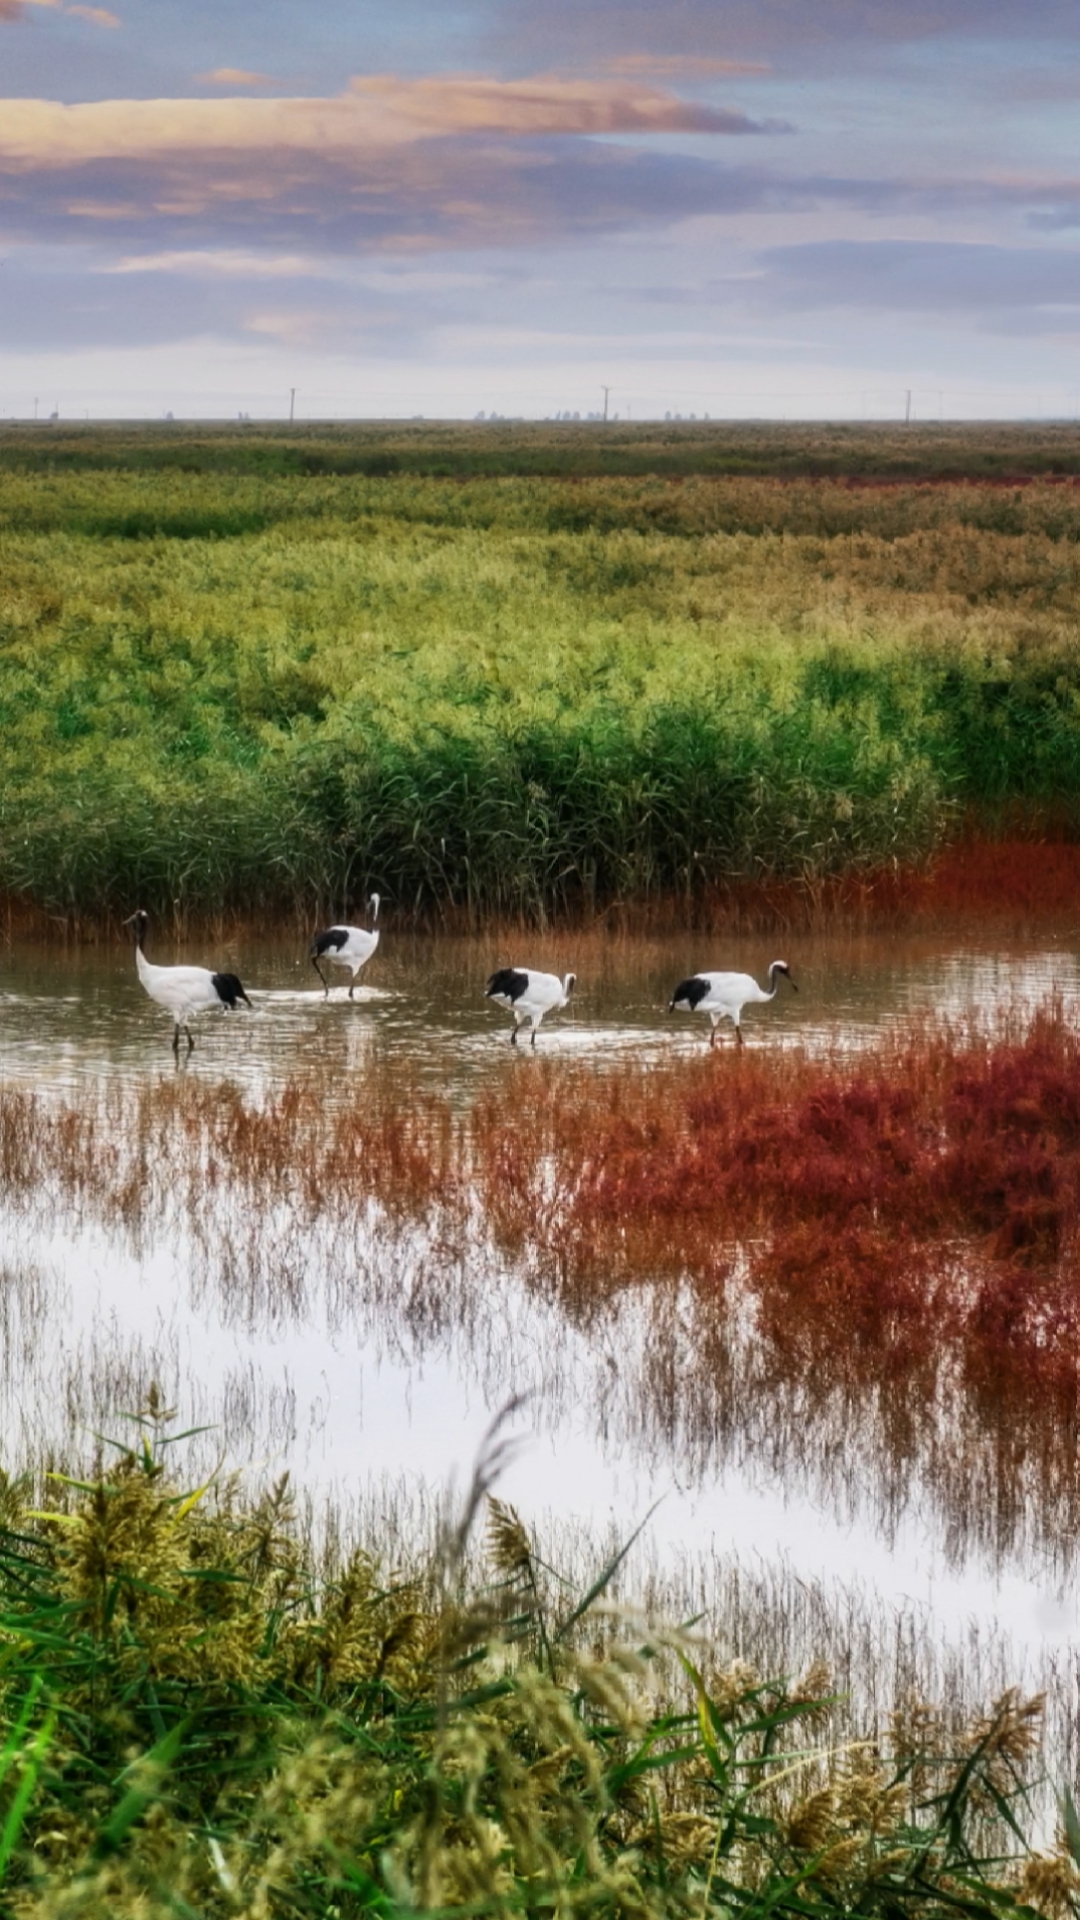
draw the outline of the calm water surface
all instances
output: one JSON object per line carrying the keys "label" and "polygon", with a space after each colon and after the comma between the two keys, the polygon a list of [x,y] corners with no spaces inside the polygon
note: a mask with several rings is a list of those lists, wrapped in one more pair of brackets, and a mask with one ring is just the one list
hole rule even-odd
{"label": "calm water surface", "polygon": [[[372,1212],[362,1248],[343,1275],[335,1247],[312,1232],[301,1273],[275,1304],[235,1283],[236,1251],[177,1216],[117,1233],[47,1196],[37,1208],[1,1208],[0,1425],[9,1447],[67,1443],[115,1424],[155,1377],[187,1422],[213,1424],[209,1452],[278,1472],[287,1465],[305,1487],[351,1501],[384,1485],[417,1497],[468,1466],[488,1419],[512,1393],[531,1396],[518,1424],[527,1440],[501,1491],[525,1512],[627,1530],[660,1497],[649,1533],[657,1553],[737,1550],[762,1561],[781,1554],[798,1577],[849,1580],[882,1601],[925,1608],[942,1634],[962,1639],[972,1619],[1005,1625],[1019,1650],[1067,1647],[1079,1629],[1071,1573],[1060,1555],[1025,1542],[1011,1557],[956,1529],[917,1473],[907,1485],[855,1471],[842,1427],[829,1447],[798,1447],[798,1408],[777,1406],[776,1420],[700,1419],[700,1306],[642,1288],[580,1322],[479,1237],[468,1258]],[[1054,996],[1080,1016],[1080,936],[1069,927],[1047,929],[1037,942],[836,937],[775,940],[543,938],[505,946],[395,935],[391,921],[351,1005],[341,984],[326,998],[296,941],[151,943],[151,958],[236,968],[254,1001],[254,1012],[199,1020],[193,1057],[174,1066],[168,1019],[145,998],[127,948],[75,949],[27,943],[0,949],[0,1081],[78,1101],[108,1082],[134,1086],[180,1072],[263,1096],[292,1078],[313,1083],[328,1102],[361,1106],[370,1074],[398,1061],[410,1079],[465,1101],[512,1073],[530,1098],[530,1053],[508,1048],[510,1019],[482,999],[487,972],[509,962],[579,973],[573,1006],[544,1024],[536,1049],[579,1073],[637,1056],[657,1065],[705,1046],[707,1023],[665,1012],[672,986],[698,967],[743,967],[760,977],[780,953],[800,986],[746,1015],[747,1044],[767,1048],[856,1049],[901,1022],[1020,1015]],[[288,1210],[279,1206],[258,1223],[263,1236],[289,1246]],[[737,1399],[738,1383],[726,1379],[715,1392]]]}
{"label": "calm water surface", "polygon": [[[348,1002],[347,975],[337,972],[327,1000],[302,949],[289,941],[150,943],[150,957],[164,964],[185,961],[240,970],[256,1012],[231,1018],[201,1017],[191,1070],[256,1088],[311,1074],[327,1081],[329,1098],[355,1099],[365,1069],[379,1054],[418,1069],[442,1089],[463,1092],[506,1069],[497,1042],[510,1036],[510,1017],[483,1000],[484,979],[497,965],[521,964],[580,975],[571,1006],[546,1021],[539,1044],[546,1053],[587,1059],[598,1067],[631,1053],[658,1062],[702,1045],[708,1023],[665,1011],[673,986],[690,971],[721,967],[744,969],[763,981],[770,958],[787,958],[801,991],[793,995],[783,982],[771,1007],[748,1009],[743,1028],[749,1044],[829,1049],[863,1044],[900,1019],[1029,1008],[1058,992],[1067,1004],[1080,999],[1080,920],[1031,942],[997,945],[953,939],[787,937],[782,943],[679,934],[668,939],[536,938],[505,948],[484,942],[396,937],[391,925]],[[169,1018],[147,1000],[124,949],[70,948],[25,942],[0,949],[0,1075],[71,1093],[100,1075],[141,1075],[171,1064]]]}

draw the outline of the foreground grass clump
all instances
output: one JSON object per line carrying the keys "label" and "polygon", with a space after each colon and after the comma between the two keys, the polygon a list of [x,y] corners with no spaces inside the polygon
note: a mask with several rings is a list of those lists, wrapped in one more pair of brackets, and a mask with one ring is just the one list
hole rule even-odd
{"label": "foreground grass clump", "polygon": [[[69,1916],[351,1915],[423,1912],[792,1915],[1060,1914],[1074,1911],[1080,1882],[1068,1848],[1041,1855],[1024,1839],[1025,1795],[1040,1707],[1009,1693],[964,1729],[917,1702],[869,1735],[845,1727],[820,1670],[796,1684],[762,1678],[681,1633],[641,1629],[627,1650],[596,1606],[615,1569],[606,1565],[582,1597],[569,1596],[540,1561],[519,1516],[486,1493],[501,1450],[494,1436],[464,1508],[427,1567],[396,1580],[361,1550],[333,1578],[320,1577],[290,1522],[285,1485],[249,1504],[232,1483],[181,1492],[165,1472],[167,1415],[152,1395],[138,1443],[89,1481],[49,1475],[50,1506],[31,1505],[19,1481],[4,1481],[0,1542],[0,1905],[21,1920]],[[487,1504],[487,1575],[466,1576],[468,1527]]]}
{"label": "foreground grass clump", "polygon": [[[554,434],[536,471],[485,463],[494,441],[464,435],[479,464],[440,464],[438,431],[396,466],[333,434],[326,455],[301,442],[179,433],[172,441],[107,434],[55,444],[52,470],[23,434],[0,439],[0,714],[5,762],[0,794],[0,888],[57,912],[101,917],[137,899],[159,914],[273,906],[344,913],[374,886],[406,910],[530,915],[673,894],[692,900],[732,880],[874,871],[922,859],[965,810],[994,825],[1015,817],[1071,830],[1080,816],[1080,691],[1075,644],[1080,496],[1049,477],[1006,487],[957,478],[925,485],[908,441],[895,486],[819,477],[800,433],[752,472],[673,440],[675,468],[665,467],[662,434],[639,437],[644,465],[609,471],[607,437],[595,472],[580,468],[581,436]],[[963,475],[998,461],[1000,435],[964,440]],[[874,437],[845,441],[856,477],[874,472]],[[1051,434],[1042,452],[1068,469],[1070,448]],[[1046,467],[1023,439],[1022,473]],[[938,447],[924,472],[941,475]]]}

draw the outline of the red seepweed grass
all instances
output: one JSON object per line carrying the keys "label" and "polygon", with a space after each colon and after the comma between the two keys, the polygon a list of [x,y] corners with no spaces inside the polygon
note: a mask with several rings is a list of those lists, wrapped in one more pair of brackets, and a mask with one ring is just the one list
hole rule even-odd
{"label": "red seepweed grass", "polygon": [[837,1474],[887,1467],[899,1503],[915,1465],[949,1512],[1006,1544],[1040,1512],[1042,1537],[1064,1543],[1080,1524],[1080,1035],[1053,1009],[1012,1033],[937,1026],[901,1031],[869,1052],[823,1058],[763,1045],[680,1058],[665,1066],[575,1063],[556,1055],[514,1062],[469,1108],[424,1088],[402,1067],[367,1074],[361,1109],[330,1104],[318,1084],[285,1086],[261,1104],[235,1089],[170,1078],[136,1089],[114,1087],[75,1108],[19,1089],[0,1090],[0,1190],[9,1209],[61,1206],[141,1236],[181,1217],[192,1250],[231,1301],[273,1314],[291,1289],[298,1312],[316,1267],[344,1299],[359,1289],[365,1247],[384,1259],[397,1231],[419,1223],[426,1253],[407,1310],[445,1319],[453,1272],[470,1271],[470,1297],[482,1298],[492,1251],[584,1326],[618,1294],[637,1288],[654,1327],[632,1417],[707,1451],[738,1427],[764,1448],[827,1449]]}
{"label": "red seepweed grass", "polygon": [[1038,1017],[1023,1038],[1002,1043],[938,1028],[894,1041],[870,1057],[823,1061],[755,1050],[675,1067],[663,1074],[626,1072],[572,1080],[550,1073],[543,1098],[528,1114],[503,1112],[504,1094],[491,1095],[473,1121],[493,1149],[473,1156],[491,1217],[510,1246],[544,1247],[571,1282],[608,1286],[675,1271],[711,1293],[721,1314],[737,1299],[751,1305],[756,1336],[783,1373],[799,1372],[818,1386],[883,1370],[929,1390],[947,1357],[979,1392],[1037,1391],[1072,1416],[1080,1382],[1080,1041],[1060,1017]]}
{"label": "red seepweed grass", "polygon": [[1010,1039],[940,1026],[899,1035],[868,1054],[823,1059],[758,1047],[652,1067],[569,1070],[564,1059],[530,1061],[531,1099],[523,1100],[519,1074],[508,1074],[466,1110],[396,1074],[369,1079],[362,1111],[328,1109],[317,1086],[287,1085],[260,1106],[237,1092],[167,1082],[70,1108],[12,1088],[0,1096],[0,1184],[10,1201],[48,1182],[70,1202],[131,1223],[179,1207],[194,1221],[241,1199],[256,1240],[261,1210],[285,1202],[298,1237],[318,1218],[349,1219],[370,1197],[389,1218],[452,1220],[463,1250],[488,1235],[506,1252],[555,1274],[569,1306],[582,1312],[616,1289],[673,1277],[690,1282],[718,1316],[742,1314],[769,1365],[821,1387],[880,1373],[930,1386],[947,1360],[977,1393],[1034,1392],[1072,1419],[1080,1387],[1080,1037],[1053,1011]]}

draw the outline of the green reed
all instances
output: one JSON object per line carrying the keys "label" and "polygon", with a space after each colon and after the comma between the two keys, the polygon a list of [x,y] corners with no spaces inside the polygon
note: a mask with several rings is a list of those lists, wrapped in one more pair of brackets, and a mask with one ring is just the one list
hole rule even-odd
{"label": "green reed", "polygon": [[[1079,1877],[1067,1844],[1041,1854],[1025,1839],[1026,1799],[1040,1707],[1011,1692],[961,1730],[924,1701],[911,1701],[884,1729],[852,1730],[819,1665],[798,1681],[766,1680],[741,1661],[724,1663],[690,1631],[606,1618],[601,1605],[622,1554],[607,1559],[581,1592],[552,1574],[519,1516],[489,1491],[506,1450],[495,1427],[460,1513],[447,1516],[425,1566],[398,1577],[358,1546],[330,1577],[319,1576],[292,1520],[286,1483],[246,1501],[233,1480],[182,1490],[168,1472],[171,1416],[153,1393],[112,1463],[83,1478],[51,1472],[42,1496],[17,1479],[0,1486],[0,1910],[18,1916],[151,1917],[439,1912],[758,1916],[1054,1915],[1075,1910]],[[486,1574],[469,1577],[466,1543],[486,1511]]]}
{"label": "green reed", "polygon": [[1074,646],[1080,501],[1061,485],[869,487],[690,471],[689,477],[438,477],[421,472],[251,470],[250,452],[279,445],[267,438],[101,436],[54,442],[54,471],[41,472],[40,441],[0,439],[0,887],[55,912],[103,916],[137,899],[154,911],[274,908],[345,911],[374,886],[403,909],[544,914],[622,899],[699,894],[721,883],[773,875],[808,879],[920,860],[966,811],[1070,828],[1080,801],[1080,674]]}

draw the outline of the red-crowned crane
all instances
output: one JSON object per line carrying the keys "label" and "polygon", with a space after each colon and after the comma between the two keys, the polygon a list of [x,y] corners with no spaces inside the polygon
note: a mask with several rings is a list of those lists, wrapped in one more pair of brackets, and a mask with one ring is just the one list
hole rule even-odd
{"label": "red-crowned crane", "polygon": [[335,925],[317,934],[312,943],[309,956],[324,986],[325,997],[329,995],[328,982],[319,965],[320,958],[351,970],[349,997],[354,998],[353,991],[357,974],[373,955],[379,943],[380,933],[375,927],[380,905],[380,895],[373,893],[368,902],[372,923],[371,930],[348,925]]}
{"label": "red-crowned crane", "polygon": [[531,1022],[531,1044],[535,1046],[537,1029],[545,1015],[566,1005],[576,983],[576,975],[570,972],[562,979],[555,975],[526,968],[503,968],[491,975],[484,994],[513,1013],[515,1025],[510,1039],[512,1045],[517,1043],[519,1029],[525,1021]]}
{"label": "red-crowned crane", "polygon": [[186,1035],[189,1053],[193,1050],[194,1042],[189,1023],[196,1014],[208,1009],[235,1010],[241,1000],[250,1007],[250,1003],[237,974],[186,965],[160,966],[146,960],[144,949],[148,914],[140,908],[123,923],[134,928],[136,968],[140,981],[150,998],[172,1015],[174,1023],[172,1046],[175,1053],[179,1054],[179,1036],[182,1027]]}
{"label": "red-crowned crane", "polygon": [[675,988],[668,1011],[683,1010],[707,1013],[711,1018],[710,1046],[715,1044],[716,1028],[720,1019],[727,1017],[732,1020],[738,1044],[742,1045],[741,1016],[744,1005],[767,1003],[775,997],[779,976],[786,977],[793,990],[798,990],[786,962],[777,959],[768,968],[769,990],[760,987],[751,975],[738,972],[704,972],[686,979]]}

